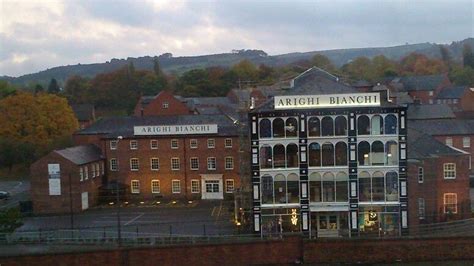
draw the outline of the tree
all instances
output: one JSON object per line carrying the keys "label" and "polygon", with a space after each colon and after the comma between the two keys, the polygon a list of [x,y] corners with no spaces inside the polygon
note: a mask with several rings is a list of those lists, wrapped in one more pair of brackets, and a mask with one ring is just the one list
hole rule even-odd
{"label": "tree", "polygon": [[458,66],[454,66],[451,71],[449,75],[449,77],[453,82],[454,84],[462,86],[467,86],[474,87],[474,69],[468,66],[462,67]]}
{"label": "tree", "polygon": [[4,98],[15,93],[17,89],[16,88],[16,87],[12,85],[8,82],[4,80],[0,80],[0,99]]}
{"label": "tree", "polygon": [[370,59],[366,57],[358,57],[351,62],[347,64],[345,64],[342,68],[343,73],[349,76],[350,78],[360,80],[360,79],[371,80],[372,78],[371,68],[372,68]]}
{"label": "tree", "polygon": [[463,47],[463,64],[465,67],[468,66],[474,69],[474,54],[473,54],[471,46],[469,44],[465,43]]}
{"label": "tree", "polygon": [[236,64],[232,67],[231,71],[235,72],[235,73],[238,78],[239,85],[240,87],[243,82],[256,82],[258,78],[258,70],[254,64],[250,61],[246,59],[245,59]]}
{"label": "tree", "polygon": [[311,62],[312,65],[325,70],[328,72],[333,73],[335,72],[336,68],[332,63],[329,58],[325,56],[320,54],[317,54],[312,57]]}
{"label": "tree", "polygon": [[371,74],[372,74],[370,78],[371,81],[377,81],[384,77],[392,76],[396,76],[397,74],[398,65],[393,61],[390,60],[383,55],[379,55],[372,58],[371,65]]}
{"label": "tree", "polygon": [[403,75],[426,75],[439,74],[447,72],[448,70],[447,66],[441,60],[433,59],[429,59],[426,55],[416,53],[412,53],[402,59],[400,63],[400,68]]}
{"label": "tree", "polygon": [[38,84],[36,84],[34,90],[35,94],[37,93],[44,92],[44,89],[42,85]]}
{"label": "tree", "polygon": [[60,92],[60,88],[56,79],[54,78],[52,78],[49,84],[48,89],[48,93],[50,93],[55,94]]}
{"label": "tree", "polygon": [[91,95],[90,94],[90,85],[88,79],[81,77],[82,76],[73,75],[67,79],[64,92],[66,97],[73,103],[85,103],[90,102],[89,99]]}
{"label": "tree", "polygon": [[443,45],[440,45],[438,46],[440,50],[441,58],[445,65],[449,67],[447,68],[450,68],[452,64],[452,59],[449,51],[447,47]]}
{"label": "tree", "polygon": [[21,214],[18,208],[10,208],[9,209],[3,210],[0,213],[0,233],[11,233],[15,231],[15,229],[23,225],[22,221],[21,220]]}

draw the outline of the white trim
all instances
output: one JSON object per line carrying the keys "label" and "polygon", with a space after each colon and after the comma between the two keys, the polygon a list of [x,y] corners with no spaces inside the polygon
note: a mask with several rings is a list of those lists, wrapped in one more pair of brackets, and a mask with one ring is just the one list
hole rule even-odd
{"label": "white trim", "polygon": [[[140,181],[138,180],[131,180],[130,191],[133,194],[139,194],[140,192]],[[134,184],[137,184],[138,185],[137,188],[134,188]]]}
{"label": "white trim", "polygon": [[[181,192],[181,185],[180,180],[176,179],[173,179],[171,183],[172,184],[171,188],[172,194],[180,194]],[[177,182],[179,190],[180,191],[175,191],[175,186],[173,185]]]}
{"label": "white trim", "polygon": [[[160,180],[156,179],[152,179],[151,182],[151,190],[152,194],[159,194],[161,189],[161,187]],[[158,188],[156,192],[154,189],[153,183],[156,182],[157,182],[158,186],[156,187]]]}

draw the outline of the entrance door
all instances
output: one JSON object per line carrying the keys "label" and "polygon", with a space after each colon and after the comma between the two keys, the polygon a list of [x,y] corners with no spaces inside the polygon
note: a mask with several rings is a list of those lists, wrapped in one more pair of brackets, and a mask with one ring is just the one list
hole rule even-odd
{"label": "entrance door", "polygon": [[88,192],[84,192],[81,194],[82,210],[84,210],[88,209],[89,205],[88,207]]}
{"label": "entrance door", "polygon": [[317,224],[317,236],[320,237],[338,237],[339,235],[339,230],[340,226],[339,219],[339,215],[334,213],[328,213],[326,214],[320,214],[318,215]]}
{"label": "entrance door", "polygon": [[204,180],[203,185],[203,189],[202,198],[205,199],[223,199],[223,195],[222,180]]}

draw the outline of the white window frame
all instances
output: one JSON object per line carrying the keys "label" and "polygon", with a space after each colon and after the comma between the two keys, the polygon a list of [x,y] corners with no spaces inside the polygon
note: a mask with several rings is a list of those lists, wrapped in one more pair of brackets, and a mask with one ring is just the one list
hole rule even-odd
{"label": "white window frame", "polygon": [[118,171],[118,162],[117,158],[111,158],[109,161],[110,172],[111,171]]}
{"label": "white window frame", "polygon": [[91,178],[95,178],[96,176],[95,164],[93,162],[91,165]]}
{"label": "white window frame", "polygon": [[168,109],[169,107],[169,102],[165,101],[167,102],[163,102],[162,105],[162,109]]}
{"label": "white window frame", "polygon": [[138,141],[136,140],[130,140],[130,150],[138,150]]}
{"label": "white window frame", "polygon": [[235,189],[235,184],[234,179],[226,179],[225,182],[226,187],[225,190],[226,188],[226,193],[234,193]]}
{"label": "white window frame", "polygon": [[[155,157],[151,157],[153,158],[150,158],[150,169],[153,171],[158,171],[160,167],[159,166],[159,158]],[[154,164],[154,159],[156,162],[156,164]],[[153,167],[156,166],[158,167]]]}
{"label": "white window frame", "polygon": [[198,147],[198,140],[196,139],[190,139],[190,148],[193,149],[197,149]]}
{"label": "white window frame", "polygon": [[207,139],[207,147],[211,149],[214,149],[215,147],[215,139]]}
{"label": "white window frame", "polygon": [[[139,159],[137,158],[130,158],[130,171],[139,171]],[[137,166],[135,169],[134,165],[135,167],[134,163],[136,160],[136,166]]]}
{"label": "white window frame", "polygon": [[101,174],[104,175],[105,173],[104,161],[101,161],[100,164],[101,170]]}
{"label": "white window frame", "polygon": [[418,198],[418,216],[420,220],[425,219],[425,215],[426,209],[425,202],[424,198]]}
{"label": "white window frame", "polygon": [[[454,204],[455,209],[456,210],[451,213],[456,214],[458,213],[458,206],[457,197],[457,193],[444,193],[443,198],[443,211],[446,215],[448,213],[446,208],[447,206],[447,204]],[[448,203],[447,200],[447,196],[454,196],[454,203]]]}
{"label": "white window frame", "polygon": [[[173,139],[170,141],[171,149],[177,149],[179,148],[179,144],[178,139]],[[177,145],[174,145],[175,144]]]}
{"label": "white window frame", "polygon": [[[171,185],[172,192],[173,194],[177,194],[181,193],[181,189],[180,180],[174,179],[172,181],[172,187]],[[177,184],[177,187],[174,186]],[[177,190],[174,189],[177,188]]]}
{"label": "white window frame", "polygon": [[150,149],[158,149],[158,140],[150,140]]}
{"label": "white window frame", "polygon": [[151,182],[151,191],[153,194],[157,194],[160,193],[160,188],[161,190],[160,184],[160,180],[156,179],[152,179]]}
{"label": "white window frame", "polygon": [[[233,142],[231,138],[226,138],[225,141],[225,148],[232,148],[233,144]],[[227,144],[230,143],[229,145]]]}
{"label": "white window frame", "polygon": [[84,180],[88,180],[89,178],[89,174],[88,170],[89,170],[87,165],[85,166],[84,167]]}
{"label": "white window frame", "polygon": [[470,138],[469,136],[467,137],[463,137],[463,142],[462,140],[463,144],[463,148],[470,148],[471,144],[470,143]]}
{"label": "white window frame", "polygon": [[[197,157],[191,157],[190,160],[190,169],[193,170],[199,170],[199,158]],[[195,160],[197,164],[197,165],[198,166],[193,168],[193,160]]]}
{"label": "white window frame", "polygon": [[[225,157],[225,169],[228,170],[233,170],[234,168],[234,158],[232,156],[229,156]],[[230,161],[227,160],[231,159],[230,160]]]}
{"label": "white window frame", "polygon": [[[180,158],[176,157],[172,157],[170,161],[171,165],[171,170],[175,171],[180,170]],[[177,168],[173,167],[177,165]],[[174,163],[177,162],[177,164]]]}
{"label": "white window frame", "polygon": [[[216,157],[208,157],[207,160],[207,169],[210,170],[216,170],[217,168],[217,162]],[[212,165],[213,164],[213,167],[211,167]],[[212,162],[213,160],[213,163]]]}
{"label": "white window frame", "polygon": [[130,190],[132,194],[139,194],[140,192],[140,181],[138,180],[131,180],[131,183]]}
{"label": "white window frame", "polygon": [[[443,173],[444,179],[456,179],[456,164],[454,163],[444,163],[443,166]],[[451,168],[452,166],[452,170]]]}
{"label": "white window frame", "polygon": [[83,181],[84,179],[84,171],[83,167],[79,167],[80,181]]}
{"label": "white window frame", "polygon": [[117,140],[112,140],[109,142],[109,146],[110,150],[117,150],[117,146],[118,142]]}
{"label": "white window frame", "polygon": [[100,175],[100,167],[99,163],[95,163],[96,167],[95,166],[96,172],[96,177],[99,177]]}
{"label": "white window frame", "polygon": [[424,168],[422,167],[418,167],[418,183],[423,183],[424,181]]}
{"label": "white window frame", "polygon": [[452,137],[446,137],[445,144],[449,146],[453,146],[453,141]]}
{"label": "white window frame", "polygon": [[192,179],[191,182],[191,193],[200,193],[200,183],[199,185],[200,181],[197,179]]}

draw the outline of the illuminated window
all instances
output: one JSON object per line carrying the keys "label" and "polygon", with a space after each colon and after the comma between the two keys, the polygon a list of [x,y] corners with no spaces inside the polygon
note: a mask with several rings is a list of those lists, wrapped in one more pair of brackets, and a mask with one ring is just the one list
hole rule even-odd
{"label": "illuminated window", "polygon": [[88,166],[84,166],[84,174],[85,180],[88,180],[89,177]]}
{"label": "illuminated window", "polygon": [[455,179],[456,177],[456,167],[455,163],[445,163],[444,165],[443,163],[444,174],[444,178],[447,179]]}
{"label": "illuminated window", "polygon": [[151,187],[152,193],[160,193],[160,181],[158,180],[152,180],[151,183]]}
{"label": "illuminated window", "polygon": [[226,179],[226,193],[233,193],[234,191],[234,180],[232,179]]}
{"label": "illuminated window", "polygon": [[169,103],[167,102],[163,102],[162,105],[163,110],[164,109],[168,109],[169,107]]}
{"label": "illuminated window", "polygon": [[453,146],[453,139],[451,137],[447,137],[445,141],[445,144],[449,146]]}
{"label": "illuminated window", "polygon": [[450,214],[448,213],[456,214],[457,212],[457,194],[455,193],[445,193],[444,196],[444,213]]}
{"label": "illuminated window", "polygon": [[140,185],[139,180],[131,180],[131,193],[136,194],[140,193]]}

